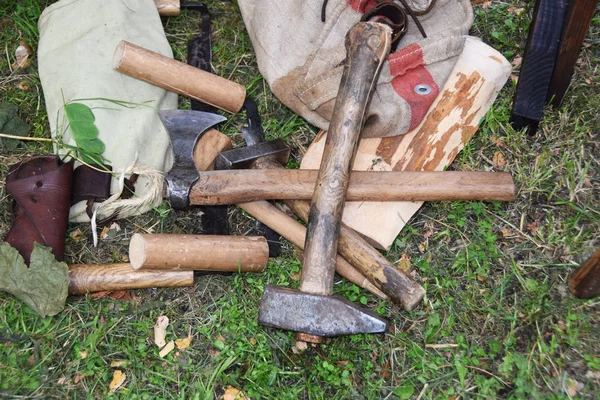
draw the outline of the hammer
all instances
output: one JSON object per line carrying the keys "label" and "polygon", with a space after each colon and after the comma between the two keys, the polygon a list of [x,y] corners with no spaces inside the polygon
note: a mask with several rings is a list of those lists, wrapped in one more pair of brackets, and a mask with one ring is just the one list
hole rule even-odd
{"label": "hammer", "polygon": [[[332,294],[333,288],[334,262],[337,252],[342,213],[357,140],[364,123],[364,116],[383,63],[391,48],[392,32],[389,26],[375,22],[361,22],[352,27],[346,37],[347,56],[322,160],[308,219],[306,247],[304,253],[299,290],[270,286],[264,291],[259,311],[259,324],[300,332],[305,340],[320,342],[322,337],[359,333],[383,333],[387,327],[385,321]],[[353,324],[351,329],[345,324],[350,320]]]}

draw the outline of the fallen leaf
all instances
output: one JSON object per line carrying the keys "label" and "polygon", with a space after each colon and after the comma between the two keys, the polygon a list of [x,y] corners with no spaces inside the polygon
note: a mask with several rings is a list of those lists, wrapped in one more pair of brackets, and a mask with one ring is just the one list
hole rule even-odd
{"label": "fallen leaf", "polygon": [[535,234],[538,232],[539,228],[539,222],[537,221],[533,221],[535,222],[528,223],[526,226],[529,231],[533,234]]}
{"label": "fallen leaf", "polygon": [[510,78],[513,83],[516,84],[518,83],[519,78],[518,76],[514,74],[510,74]]}
{"label": "fallen leaf", "polygon": [[76,375],[76,377],[74,379],[74,384],[77,384],[87,376],[84,374],[78,374],[80,375]]}
{"label": "fallen leaf", "polygon": [[110,228],[108,229],[113,230],[117,232],[120,232],[121,230],[120,225],[115,222],[113,222],[110,227]]}
{"label": "fallen leaf", "polygon": [[67,264],[57,261],[49,248],[42,246],[36,242],[32,253],[29,269],[18,251],[5,242],[0,244],[0,289],[17,297],[43,317],[55,315],[63,309],[67,298],[69,281]]}
{"label": "fallen leaf", "polygon": [[118,367],[125,366],[130,362],[127,360],[112,360],[110,364],[111,367]]}
{"label": "fallen leaf", "polygon": [[63,376],[61,377],[57,380],[57,384],[60,385],[64,385],[66,382],[66,378],[67,377]]}
{"label": "fallen leaf", "polygon": [[86,359],[88,355],[88,352],[85,350],[81,351],[80,350],[79,354],[81,358],[82,359]]}
{"label": "fallen leaf", "polygon": [[159,355],[162,359],[163,358],[171,352],[175,347],[175,345],[173,341],[170,341],[165,345],[159,353]]}
{"label": "fallen leaf", "polygon": [[390,361],[387,361],[382,367],[380,374],[380,377],[384,379],[389,379],[391,376],[391,366]]}
{"label": "fallen leaf", "polygon": [[426,242],[423,242],[418,245],[418,251],[419,249],[420,253],[424,253],[426,249],[425,244],[426,246]]}
{"label": "fallen leaf", "polygon": [[503,237],[505,238],[509,238],[514,236],[513,232],[510,229],[506,228],[502,228],[501,231]]}
{"label": "fallen leaf", "polygon": [[522,57],[519,55],[517,55],[510,64],[514,65],[512,66],[517,68],[521,66],[522,62]]}
{"label": "fallen leaf", "polygon": [[166,330],[168,326],[169,322],[169,318],[163,315],[163,316],[158,317],[154,327],[154,341],[156,345],[160,348],[164,347],[166,343]]}
{"label": "fallen leaf", "polygon": [[490,138],[490,140],[491,142],[498,147],[500,147],[501,148],[506,146],[504,140],[494,135]]}
{"label": "fallen leaf", "polygon": [[126,374],[125,374],[120,370],[115,370],[113,374],[113,377],[109,387],[112,394],[114,392],[125,382],[126,378]]}
{"label": "fallen leaf", "polygon": [[573,379],[569,377],[567,377],[567,385],[566,390],[567,394],[571,397],[575,397],[584,387],[584,384]]}
{"label": "fallen leaf", "polygon": [[100,235],[100,238],[104,240],[105,239],[109,236],[108,234],[110,230],[110,228],[108,227],[104,227]]}
{"label": "fallen leaf", "polygon": [[506,161],[502,153],[498,151],[494,155],[492,161],[496,169],[503,169],[506,165]]}
{"label": "fallen leaf", "polygon": [[223,400],[249,400],[249,399],[243,391],[232,386],[228,386],[225,391],[223,395]]}
{"label": "fallen leaf", "polygon": [[80,228],[77,228],[69,233],[69,235],[76,243],[80,241],[82,238],[82,232]]}
{"label": "fallen leaf", "polygon": [[297,341],[295,344],[291,349],[294,354],[300,354],[304,352],[308,347],[307,343],[303,341]]}
{"label": "fallen leaf", "polygon": [[22,80],[17,83],[16,88],[17,88],[24,91],[28,91],[30,87],[29,83],[27,81],[23,80]]}
{"label": "fallen leaf", "polygon": [[190,346],[192,338],[191,333],[191,326],[187,337],[186,338],[178,339],[175,342],[176,345],[178,349],[182,350],[187,348]]}
{"label": "fallen leaf", "polygon": [[211,349],[209,351],[209,355],[213,356],[211,357],[216,357],[220,355],[221,352],[217,350]]}
{"label": "fallen leaf", "polygon": [[24,69],[30,66],[32,62],[32,57],[33,51],[30,45],[24,41],[20,41],[19,45],[15,51],[16,62],[12,66],[14,70],[20,68]]}
{"label": "fallen leaf", "polygon": [[252,338],[249,339],[249,341],[254,347],[257,344],[257,340],[256,339],[252,337]]}
{"label": "fallen leaf", "polygon": [[404,253],[403,253],[401,257],[397,268],[406,273],[410,272],[411,266],[411,261],[409,257]]}

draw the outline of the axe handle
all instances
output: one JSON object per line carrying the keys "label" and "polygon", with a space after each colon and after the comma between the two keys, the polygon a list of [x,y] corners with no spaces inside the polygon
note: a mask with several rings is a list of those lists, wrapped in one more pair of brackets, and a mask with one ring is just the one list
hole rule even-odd
{"label": "axe handle", "polygon": [[69,295],[75,295],[103,291],[126,290],[145,288],[164,287],[175,287],[192,286],[194,282],[194,278],[193,271],[163,271],[143,270],[139,271],[133,270],[130,264],[74,264],[69,266]]}
{"label": "axe handle", "polygon": [[268,261],[269,250],[266,238],[260,237],[209,235],[142,234],[134,234],[130,242],[129,255],[131,264],[134,269],[163,269],[224,271],[237,272],[260,272],[265,268]]}
{"label": "axe handle", "polygon": [[157,8],[158,12],[160,16],[169,17],[179,16],[181,9],[180,4],[180,0],[155,0],[155,4]]}
{"label": "axe handle", "polygon": [[[452,201],[463,200],[512,201],[515,197],[515,187],[510,173],[448,171],[442,172],[391,172],[353,171],[350,178],[346,201]],[[270,199],[289,200],[310,200],[314,193],[318,170],[292,170],[280,168],[276,170],[267,169],[216,171],[201,173],[199,179],[190,190],[190,203],[196,205],[219,205]]]}
{"label": "axe handle", "polygon": [[131,43],[122,40],[117,47],[113,59],[113,68],[122,73],[184,96],[206,103],[225,111],[236,113],[242,108],[246,95],[245,87],[229,80],[207,72]]}

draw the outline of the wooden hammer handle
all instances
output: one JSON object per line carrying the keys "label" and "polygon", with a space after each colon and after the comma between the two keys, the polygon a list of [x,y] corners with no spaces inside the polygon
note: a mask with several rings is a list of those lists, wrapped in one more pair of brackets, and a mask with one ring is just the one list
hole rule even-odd
{"label": "wooden hammer handle", "polygon": [[175,287],[192,286],[194,282],[194,278],[193,271],[161,271],[145,270],[139,271],[133,270],[130,264],[74,264],[69,266],[69,295],[76,295],[103,291],[126,290],[145,288],[164,287]]}
{"label": "wooden hammer handle", "polygon": [[[448,171],[441,172],[407,171],[382,172],[366,171],[353,171],[350,178],[346,201],[450,201],[463,200],[512,201],[515,197],[514,181],[509,173]],[[280,166],[278,170],[268,169],[213,171],[202,173],[190,192],[190,202],[194,205],[220,205],[271,199],[286,200],[308,200],[312,198],[318,173],[316,170],[296,170],[284,169]]]}
{"label": "wooden hammer handle", "polygon": [[113,59],[113,68],[122,73],[168,90],[214,106],[222,110],[234,113],[239,112],[243,105],[246,95],[245,87],[239,84],[152,51],[122,40],[117,47]]}
{"label": "wooden hammer handle", "polygon": [[324,295],[332,295],[335,262],[340,225],[349,179],[351,165],[359,135],[364,124],[364,116],[381,68],[391,46],[391,29],[383,24],[366,22],[359,22],[352,27],[346,37],[347,58],[331,120],[317,182],[312,200],[307,229],[307,236],[299,289],[305,292]]}

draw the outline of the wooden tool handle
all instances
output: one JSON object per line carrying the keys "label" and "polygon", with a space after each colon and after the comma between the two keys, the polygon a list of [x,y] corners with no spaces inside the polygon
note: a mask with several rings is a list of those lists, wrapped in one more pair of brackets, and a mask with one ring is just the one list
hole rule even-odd
{"label": "wooden tool handle", "polygon": [[[305,227],[265,200],[255,202],[241,203],[237,205],[254,217],[278,233],[283,237],[301,249],[304,249],[306,231]],[[356,269],[340,256],[336,257],[336,271],[339,275],[383,299],[388,297],[370,282]]]}
{"label": "wooden tool handle", "polygon": [[214,106],[222,110],[234,113],[239,112],[243,105],[246,95],[246,90],[243,86],[229,80],[207,72],[128,42],[122,40],[117,47],[113,59],[113,68],[122,73],[168,90]]}
{"label": "wooden tool handle", "polygon": [[267,264],[269,252],[267,241],[265,237],[224,236],[210,235],[134,234],[130,242],[129,255],[131,264],[134,269],[160,269],[201,270],[243,272],[261,272]]}
{"label": "wooden tool handle", "polygon": [[317,294],[332,295],[335,262],[340,225],[351,165],[358,138],[364,124],[364,115],[385,58],[389,52],[391,43],[391,28],[378,23],[361,22],[352,27],[346,37],[347,58],[330,124],[324,152],[310,210],[301,278],[299,287],[301,291]]}
{"label": "wooden tool handle", "polygon": [[165,287],[174,287],[193,286],[194,280],[193,271],[161,271],[145,270],[137,271],[133,270],[130,264],[74,264],[69,266],[69,295],[78,295],[102,291],[127,290],[144,288]]}
{"label": "wooden tool handle", "polygon": [[587,299],[600,295],[600,248],[593,255],[576,270],[571,274],[568,280],[568,285],[571,292],[578,298]]}
{"label": "wooden tool handle", "polygon": [[158,12],[160,16],[171,17],[180,15],[180,0],[155,0],[155,4],[157,8]]}
{"label": "wooden tool handle", "polygon": [[[353,171],[350,177],[346,201],[450,201],[463,200],[512,201],[515,197],[514,181],[509,173],[449,171],[443,172],[395,172]],[[291,170],[281,168],[277,170],[266,170],[262,169],[246,170],[213,171],[201,173],[199,178],[190,191],[190,203],[196,205],[220,205],[271,199],[288,200],[308,200],[312,198],[318,173],[318,170]]]}

